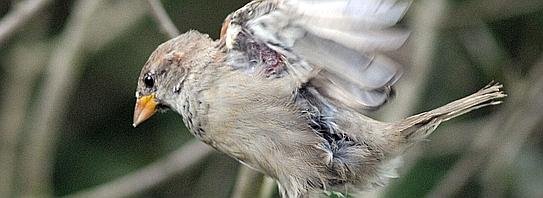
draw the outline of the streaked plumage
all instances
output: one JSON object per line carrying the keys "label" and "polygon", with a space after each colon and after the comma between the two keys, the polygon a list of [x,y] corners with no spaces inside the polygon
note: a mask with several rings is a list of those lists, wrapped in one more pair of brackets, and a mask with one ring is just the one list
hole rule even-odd
{"label": "streaked plumage", "polygon": [[386,184],[389,178],[397,177],[394,170],[398,165],[397,159],[408,146],[424,139],[442,122],[483,106],[498,104],[497,100],[505,96],[500,90],[501,84],[492,85],[472,95],[434,110],[391,123],[377,121],[362,114],[364,109],[376,108],[385,103],[391,91],[391,87],[402,75],[402,67],[382,53],[400,48],[410,33],[393,27],[403,16],[412,2],[408,0],[256,0],[228,16],[221,30],[221,39],[214,41],[205,35],[192,30],[161,45],[151,56],[141,72],[136,95],[138,99],[134,123],[138,124],[149,117],[160,107],[170,108],[182,115],[185,124],[195,136],[204,142],[247,165],[277,180],[283,197],[305,197],[323,190],[363,190]]}

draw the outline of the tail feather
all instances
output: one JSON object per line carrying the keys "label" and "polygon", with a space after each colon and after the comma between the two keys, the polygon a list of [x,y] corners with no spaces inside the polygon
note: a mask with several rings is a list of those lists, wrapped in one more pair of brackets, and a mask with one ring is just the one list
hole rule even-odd
{"label": "tail feather", "polygon": [[399,132],[401,137],[408,142],[415,142],[424,139],[434,131],[440,123],[451,119],[477,109],[488,106],[495,105],[502,103],[501,99],[507,95],[501,90],[503,86],[498,83],[491,83],[479,91],[471,95],[455,101],[433,110],[409,117],[395,124],[396,132]]}

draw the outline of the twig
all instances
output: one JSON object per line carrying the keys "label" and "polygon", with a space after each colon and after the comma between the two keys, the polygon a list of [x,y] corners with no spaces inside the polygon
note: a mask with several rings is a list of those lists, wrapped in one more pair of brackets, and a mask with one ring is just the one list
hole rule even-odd
{"label": "twig", "polygon": [[[192,141],[168,155],[168,156],[130,174],[99,186],[70,195],[67,197],[129,197],[145,191],[164,182],[173,177],[182,173],[212,153],[212,149],[205,145],[197,141]],[[100,22],[97,28],[89,29],[89,38],[86,39],[86,47],[93,51],[102,47],[118,35],[119,35],[139,18],[144,15],[140,5],[136,5],[132,2],[113,5],[114,7],[98,11],[101,15],[95,17],[95,21]],[[116,27],[112,30],[107,30],[111,34],[99,36],[100,32],[100,28],[108,29],[108,27]],[[122,16],[117,16],[119,8],[128,11],[123,12]],[[123,18],[128,18],[125,20],[120,20]]]}
{"label": "twig", "polygon": [[[31,167],[26,167],[22,174],[17,174],[15,164],[15,156],[25,156],[17,153],[17,145],[18,141],[21,137],[20,133],[22,130],[20,125],[23,123],[25,109],[24,106],[28,103],[26,99],[31,97],[29,96],[33,86],[30,84],[41,69],[44,58],[48,52],[39,45],[34,43],[30,51],[26,49],[22,52],[17,51],[17,54],[32,55],[33,59],[15,59],[19,62],[10,63],[9,65],[13,65],[13,75],[18,76],[11,80],[7,80],[15,86],[8,86],[8,96],[2,104],[2,117],[7,118],[2,120],[0,133],[2,142],[0,152],[0,197],[11,197],[12,192],[17,189],[13,187],[16,180],[12,178],[16,175],[21,175],[25,177],[31,177],[27,170]],[[93,18],[92,22],[97,28],[89,28],[85,30],[86,33],[85,44],[78,44],[89,51],[94,51],[104,46],[104,45],[123,33],[136,22],[143,17],[146,12],[145,6],[140,3],[128,2],[121,2],[100,10],[99,16]],[[25,152],[27,153],[35,151],[46,152],[47,147],[54,147],[54,141],[45,145],[41,144],[31,149],[27,141]],[[57,49],[54,55],[57,56],[56,62],[50,61],[50,65],[58,64],[60,56],[71,55],[58,52],[62,50]],[[46,172],[48,167],[40,162],[37,166],[43,167],[42,173],[35,173],[35,177]],[[42,140],[36,140],[35,133],[30,133],[33,143]],[[48,140],[54,140],[54,136],[46,138]],[[35,157],[45,155],[36,153]],[[67,37],[67,30],[62,36]],[[71,25],[71,30],[77,29]],[[118,10],[124,10],[120,14]],[[42,51],[36,51],[36,49],[42,49]],[[64,47],[69,44],[63,43]],[[18,63],[22,60],[27,62]],[[106,28],[106,31],[99,28]],[[26,159],[21,160],[30,160],[30,158]]]}
{"label": "twig", "polygon": [[[100,9],[93,15],[93,19],[90,25],[88,25],[93,27],[87,29],[85,35],[85,41],[84,46],[88,53],[93,53],[109,44],[119,37],[126,34],[126,33],[143,19],[148,13],[148,9],[145,3],[140,1],[110,1],[108,3],[100,5]],[[118,11],[122,9],[122,13]]]}
{"label": "twig", "polygon": [[[406,75],[397,84],[398,95],[388,106],[384,107],[383,119],[392,120],[399,120],[404,118],[413,113],[420,100],[420,96],[427,86],[429,74],[431,72],[432,62],[435,52],[434,48],[439,32],[440,24],[445,20],[448,4],[446,0],[423,0],[413,4],[413,17],[411,21],[413,29],[413,33],[407,47],[412,53],[412,57],[410,70],[406,72]],[[415,161],[421,153],[420,147],[414,147],[402,157],[407,160],[405,164],[400,168],[404,171],[408,170],[413,166]],[[382,197],[385,189],[378,189],[370,192],[358,193],[363,197]]]}
{"label": "twig", "polygon": [[480,19],[473,19],[472,23],[478,25],[473,27],[460,30],[458,35],[459,39],[466,50],[471,59],[477,62],[476,66],[477,66],[487,74],[488,77],[494,74],[494,70],[497,66],[511,64],[512,59],[500,45],[497,39],[491,32],[491,28],[485,23]]}
{"label": "twig", "polygon": [[91,189],[76,193],[67,197],[79,198],[77,197],[129,197],[134,196],[168,180],[173,177],[182,173],[199,162],[214,151],[211,148],[197,140],[193,140],[164,158],[153,163],[133,173]]}
{"label": "twig", "polygon": [[419,103],[421,93],[425,90],[432,64],[432,59],[435,53],[434,47],[439,33],[439,26],[445,19],[445,14],[448,6],[445,0],[425,0],[416,2],[414,9],[412,22],[413,30],[412,36],[408,44],[408,48],[412,51],[412,58],[410,70],[406,72],[406,74],[401,81],[397,83],[398,94],[396,99],[391,102],[385,109],[384,118],[394,120],[400,120],[411,114],[415,109]]}
{"label": "twig", "polygon": [[543,62],[543,58],[539,65],[535,66],[539,72],[532,71],[532,81],[528,81],[529,84],[524,86],[529,88],[516,105],[518,109],[510,113],[506,126],[502,131],[504,138],[500,138],[501,141],[497,143],[498,147],[490,157],[489,162],[482,175],[483,189],[483,193],[484,197],[503,197],[505,192],[502,181],[504,180],[503,175],[504,170],[514,164],[514,160],[532,133],[538,131],[537,128],[543,119],[543,103],[541,99],[543,96],[543,76]]}
{"label": "twig", "polygon": [[[484,71],[488,74],[492,73],[491,67],[504,62],[511,65],[511,58],[504,52],[505,50],[500,48],[496,40],[490,32],[490,30],[484,22],[480,19],[474,19],[474,21],[480,20],[472,23],[477,24],[477,26],[466,30],[461,35],[461,40],[473,60],[477,61]],[[478,159],[472,163],[482,164],[489,160],[488,168],[484,168],[483,177],[481,181],[483,193],[487,195],[486,197],[503,197],[504,189],[502,188],[492,188],[501,185],[501,180],[496,178],[498,171],[502,169],[497,166],[506,166],[506,163],[500,163],[504,161],[496,159],[497,155],[502,159],[509,159],[514,156],[502,156],[501,152],[496,152],[496,156],[488,156],[486,155],[478,157],[473,155]],[[494,142],[495,146],[488,146],[497,149],[499,149],[507,146],[497,146],[499,145],[506,144],[511,145],[511,143],[519,146],[523,144],[518,136],[526,134],[516,132],[510,135],[505,131],[501,130],[503,134],[496,134],[495,131],[488,131],[488,127],[485,127],[482,131],[489,134],[494,134],[494,137],[487,135],[491,139],[494,141],[500,141],[500,138],[495,137],[507,137],[508,142]],[[472,171],[478,170],[476,169],[482,165],[475,164],[470,167],[466,167],[466,169],[473,169]],[[518,120],[512,122],[520,122],[527,120],[533,119],[534,117],[523,118],[522,121]],[[474,172],[470,172],[464,170],[464,174],[472,175]],[[448,185],[449,189],[458,189],[459,187],[450,188]],[[494,120],[507,120],[504,118]],[[500,124],[495,121],[494,125]],[[453,183],[461,184],[459,181]],[[494,166],[492,164],[501,164]],[[464,176],[465,179],[470,176]],[[461,178],[463,177],[455,176]]]}
{"label": "twig", "polygon": [[496,117],[493,122],[489,122],[488,126],[482,128],[486,130],[481,131],[478,138],[473,142],[472,149],[465,155],[453,165],[453,167],[449,170],[445,176],[427,196],[428,197],[453,197],[454,193],[458,191],[466,182],[468,178],[475,174],[477,170],[486,159],[487,155],[486,155],[489,151],[488,147],[484,146],[488,143],[484,142],[489,138],[494,139],[492,136],[497,128],[499,127],[500,122],[503,118],[503,113],[495,115]]}
{"label": "twig", "polygon": [[258,194],[258,188],[261,184],[263,178],[261,173],[259,173],[251,169],[244,165],[242,165],[239,169],[238,177],[237,178],[233,193],[231,197],[234,198],[251,198]]}
{"label": "twig", "polygon": [[481,20],[489,22],[526,14],[540,10],[543,8],[543,1],[531,0],[502,0],[498,1],[494,0],[483,0],[479,1],[467,1],[461,6],[449,12],[451,16],[445,23],[442,23],[442,27],[447,28],[457,28],[465,26],[469,26],[478,25],[478,21]]}
{"label": "twig", "polygon": [[178,30],[173,22],[166,12],[160,1],[161,0],[147,0],[148,4],[150,5],[151,11],[152,14],[157,22],[160,26],[163,32],[167,34],[170,38],[173,38],[179,35],[179,30]]}
{"label": "twig", "polygon": [[[11,54],[7,56],[11,59],[4,64],[8,67],[6,71],[6,78],[1,89],[5,91],[0,103],[0,197],[14,197],[13,191],[15,190],[16,174],[17,167],[16,162],[18,154],[18,147],[23,137],[23,132],[25,116],[34,86],[34,82],[39,75],[43,67],[42,63],[46,61],[49,53],[42,43],[31,42],[33,43],[25,43],[20,47],[11,50]],[[19,58],[27,55],[31,53],[33,58],[29,59]]]}
{"label": "twig", "polygon": [[476,135],[478,135],[477,131],[483,131],[485,124],[491,121],[490,116],[486,117],[472,120],[467,120],[459,122],[447,123],[447,125],[439,129],[439,133],[433,134],[431,138],[432,143],[424,145],[425,151],[424,156],[430,158],[434,158],[460,153],[466,150]]}
{"label": "twig", "polygon": [[259,196],[257,197],[262,198],[271,198],[273,195],[275,188],[276,190],[277,184],[271,177],[266,176],[263,178],[263,182],[260,189]]}
{"label": "twig", "polygon": [[[476,171],[472,171],[483,164],[491,161],[488,165],[491,173],[498,169],[507,165],[506,159],[510,159],[518,153],[520,147],[533,131],[534,132],[537,125],[543,118],[543,112],[539,110],[543,107],[543,103],[541,94],[543,90],[543,60],[534,69],[531,73],[532,77],[528,80],[524,82],[515,84],[515,86],[510,85],[508,90],[521,90],[515,94],[511,94],[510,101],[504,106],[500,116],[495,117],[494,121],[489,123],[489,126],[483,127],[486,129],[472,146],[471,154],[465,156],[457,162],[444,178],[432,191],[428,197],[450,197],[459,190]],[[473,161],[470,160],[477,159]]]}
{"label": "twig", "polygon": [[51,166],[53,163],[53,157],[56,134],[61,118],[63,117],[66,100],[69,96],[76,80],[76,68],[79,64],[79,56],[82,51],[83,35],[85,25],[91,20],[92,14],[102,1],[96,0],[83,0],[77,2],[72,16],[69,20],[65,30],[62,34],[60,43],[53,53],[52,58],[49,63],[43,86],[40,87],[40,93],[36,105],[32,111],[33,119],[28,142],[23,149],[22,160],[22,168],[21,175],[23,176],[21,189],[24,197],[46,196],[51,194],[50,182]]}
{"label": "twig", "polygon": [[25,24],[49,3],[52,1],[50,0],[27,0],[20,3],[15,6],[13,10],[12,10],[1,19],[0,24],[0,46],[4,45],[5,42],[21,27]]}

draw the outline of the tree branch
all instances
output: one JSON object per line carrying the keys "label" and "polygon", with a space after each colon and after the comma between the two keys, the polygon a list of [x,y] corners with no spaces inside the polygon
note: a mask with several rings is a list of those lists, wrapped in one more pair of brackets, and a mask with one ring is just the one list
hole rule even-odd
{"label": "tree branch", "polygon": [[79,64],[79,60],[83,47],[82,48],[85,25],[91,20],[92,14],[102,1],[98,0],[81,0],[76,3],[73,14],[69,19],[67,26],[61,37],[60,43],[53,53],[52,58],[48,65],[43,85],[39,88],[40,92],[37,102],[32,111],[33,119],[28,142],[23,149],[22,169],[21,173],[23,180],[21,188],[24,197],[46,196],[51,194],[50,180],[51,168],[53,161],[54,148],[58,127],[62,119],[67,98],[69,97],[76,79],[76,68]]}
{"label": "tree branch", "polygon": [[[9,67],[6,70],[6,78],[2,84],[2,89],[6,92],[1,96],[0,109],[0,197],[13,197],[16,185],[17,169],[18,147],[24,138],[22,133],[25,125],[25,115],[32,97],[32,92],[34,88],[34,83],[43,69],[42,63],[46,62],[49,54],[48,49],[44,47],[44,43],[31,42],[18,45],[18,47],[11,50],[5,65]],[[27,56],[32,53],[32,59],[20,58]]]}
{"label": "tree branch", "polygon": [[[435,52],[435,45],[439,32],[440,24],[446,20],[446,12],[448,8],[448,4],[446,0],[422,0],[414,4],[413,15],[411,22],[413,29],[412,38],[408,41],[406,50],[410,50],[407,53],[413,57],[409,65],[413,65],[403,78],[398,82],[396,87],[399,91],[395,99],[388,106],[384,107],[384,112],[382,118],[390,121],[403,119],[413,113],[420,101],[420,97],[427,86],[429,74],[431,72],[432,62]],[[409,150],[402,158],[407,159],[401,169],[404,171],[410,169],[422,151],[419,146]],[[386,188],[381,188],[373,191],[358,193],[364,197],[382,197]]]}
{"label": "tree branch", "polygon": [[258,198],[271,198],[277,187],[277,184],[275,180],[267,176],[265,176],[262,183],[259,194]]}
{"label": "tree branch", "polygon": [[233,191],[232,198],[250,198],[255,197],[258,193],[259,186],[260,186],[263,180],[263,175],[260,173],[244,165],[242,165],[239,169],[238,177],[237,177],[235,186]]}
{"label": "tree branch", "polygon": [[502,136],[497,143],[497,148],[490,157],[482,175],[483,193],[484,197],[503,197],[505,193],[505,189],[503,188],[504,174],[507,168],[514,164],[514,160],[520,152],[522,147],[528,140],[531,134],[537,131],[539,125],[543,119],[543,99],[543,68],[543,55],[541,61],[531,73],[531,80],[527,81],[524,85],[526,92],[521,94],[522,98],[517,100],[520,101],[514,105],[518,108],[514,111],[510,112],[506,124],[502,129]]}
{"label": "tree branch", "polygon": [[49,3],[53,1],[50,0],[27,0],[18,4],[8,13],[1,19],[0,24],[0,46],[4,45],[7,40],[21,27],[28,22],[41,10]]}
{"label": "tree branch", "polygon": [[487,21],[494,21],[522,15],[537,11],[543,9],[543,1],[531,0],[482,0],[478,1],[468,1],[461,6],[449,12],[449,16],[447,21],[441,24],[445,28],[456,28],[477,25],[480,20]]}
{"label": "tree branch", "polygon": [[[543,111],[539,111],[543,106],[543,75],[543,59],[530,73],[532,77],[527,80],[510,85],[508,89],[512,92],[510,99],[503,107],[502,111],[485,127],[480,136],[474,141],[469,154],[460,159],[446,175],[442,181],[429,193],[429,197],[450,197],[460,190],[462,186],[466,184],[468,179],[477,172],[477,168],[487,163],[486,173],[491,175],[501,168],[507,165],[507,161],[518,154],[520,147],[535,130],[538,125],[543,118]],[[492,177],[484,178],[487,180]]]}
{"label": "tree branch", "polygon": [[412,65],[401,80],[396,85],[398,92],[397,98],[385,107],[384,119],[399,120],[411,115],[419,103],[420,97],[427,86],[429,74],[432,66],[432,62],[435,52],[435,45],[439,32],[439,25],[445,21],[446,13],[449,4],[444,0],[426,0],[424,1],[418,1],[414,8],[412,23],[413,31],[411,39],[407,42],[410,55],[413,57],[409,65]]}
{"label": "tree branch", "polygon": [[166,181],[173,177],[182,173],[198,163],[207,156],[213,152],[213,149],[197,140],[192,140],[180,148],[164,158],[153,163],[135,172],[91,189],[76,193],[67,197],[77,198],[92,197],[129,197],[134,196]]}
{"label": "tree branch", "polygon": [[[93,20],[89,26],[93,27],[87,29],[85,35],[85,50],[88,50],[90,54],[100,49],[109,44],[119,37],[126,34],[132,28],[141,21],[146,16],[148,9],[145,3],[138,1],[115,1],[109,0],[108,4],[102,4],[93,16]],[[122,9],[122,13],[118,11]]]}
{"label": "tree branch", "polygon": [[161,0],[147,0],[148,3],[151,9],[151,12],[154,17],[156,21],[160,26],[162,31],[167,34],[170,38],[173,38],[179,35],[180,33],[171,19],[166,12],[163,6],[160,1]]}

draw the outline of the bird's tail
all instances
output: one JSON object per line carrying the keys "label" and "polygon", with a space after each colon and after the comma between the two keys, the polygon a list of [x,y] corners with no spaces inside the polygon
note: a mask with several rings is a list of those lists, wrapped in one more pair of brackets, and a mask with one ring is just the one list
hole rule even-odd
{"label": "bird's tail", "polygon": [[393,125],[395,134],[396,136],[401,138],[401,142],[413,143],[424,139],[434,131],[441,122],[446,121],[471,111],[477,109],[488,106],[495,105],[502,103],[501,99],[507,96],[502,90],[502,85],[498,83],[491,83],[472,95],[465,97],[433,110],[409,117],[398,122]]}

